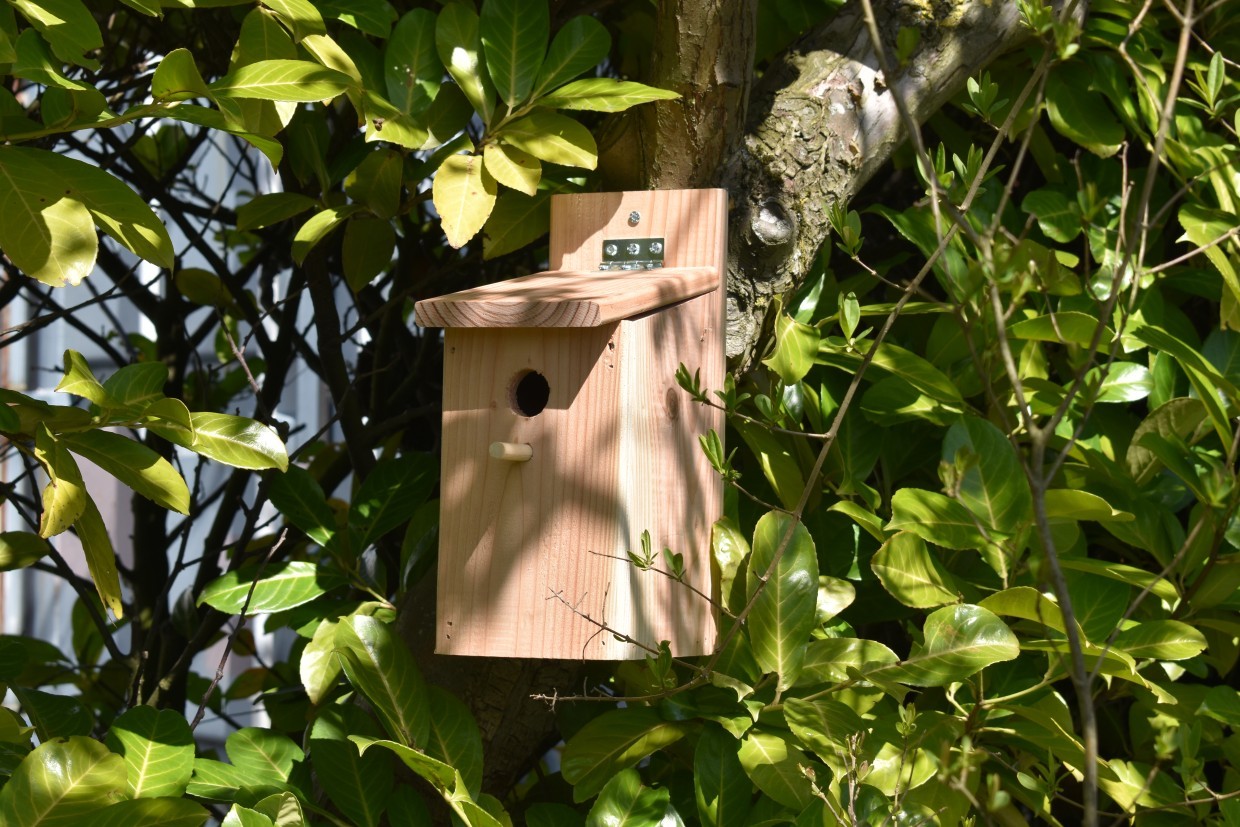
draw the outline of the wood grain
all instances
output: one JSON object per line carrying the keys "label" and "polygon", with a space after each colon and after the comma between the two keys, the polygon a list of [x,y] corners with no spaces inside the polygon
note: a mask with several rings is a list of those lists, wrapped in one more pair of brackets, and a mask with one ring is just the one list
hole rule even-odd
{"label": "wood grain", "polygon": [[[710,527],[722,512],[722,484],[701,453],[697,437],[711,428],[723,434],[722,413],[694,404],[674,380],[679,363],[700,372],[704,387],[723,386],[723,292],[716,279],[710,292],[628,318],[591,327],[450,327],[445,331],[444,414],[436,651],[446,654],[608,660],[640,658],[665,639],[678,657],[709,653],[715,642],[716,619],[711,604],[667,576],[633,567],[626,552],[640,550],[642,531],[649,531],[656,556],[665,546],[684,556],[687,584],[711,595]],[[725,259],[726,195],[719,189],[564,196],[552,200],[551,265],[561,271],[579,271],[594,258],[603,239],[665,236],[668,267],[722,272]],[[533,417],[518,413],[513,388],[530,370],[542,374],[550,390],[546,406]],[[495,442],[530,445],[532,457],[523,463],[492,459],[488,448]],[[636,228],[627,219],[634,209],[642,214]]]}
{"label": "wood grain", "polygon": [[596,327],[639,315],[713,290],[719,285],[720,273],[716,268],[686,267],[643,271],[553,271],[534,274],[418,302],[415,306],[416,322],[423,327],[503,328],[508,327]]}

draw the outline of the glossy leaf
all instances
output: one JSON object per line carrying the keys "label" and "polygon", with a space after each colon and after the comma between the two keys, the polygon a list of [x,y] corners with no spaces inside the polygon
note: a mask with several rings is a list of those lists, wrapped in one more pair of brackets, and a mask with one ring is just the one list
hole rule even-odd
{"label": "glossy leaf", "polygon": [[261,0],[262,4],[276,13],[277,18],[290,30],[296,40],[300,40],[310,35],[326,33],[323,20],[317,8],[308,0]]}
{"label": "glossy leaf", "polygon": [[338,207],[328,208],[317,213],[304,223],[295,235],[292,245],[292,258],[298,264],[302,264],[311,250],[316,246],[343,221],[360,210],[360,205],[351,204]]}
{"label": "glossy leaf", "polygon": [[83,510],[76,521],[75,526],[86,560],[89,572],[103,603],[116,619],[122,618],[124,613],[119,576],[114,549],[102,517],[93,499],[85,495]]}
{"label": "glossy leaf", "polygon": [[40,745],[25,759],[0,791],[0,822],[9,827],[73,827],[93,812],[112,803],[116,794],[124,790],[126,782],[126,769],[122,757],[112,753],[102,744],[91,738],[77,736],[67,739],[55,739]]}
{"label": "glossy leaf", "polygon": [[81,397],[103,407],[107,407],[114,404],[110,396],[94,375],[88,363],[81,354],[73,350],[66,350],[64,356],[64,376],[54,390]]}
{"label": "glossy leaf", "polygon": [[89,735],[94,723],[93,715],[80,698],[22,687],[13,687],[12,691],[20,704],[23,712],[34,728],[41,741],[46,742],[59,738]]}
{"label": "glossy leaf", "polygon": [[1206,640],[1200,631],[1180,621],[1174,620],[1149,620],[1120,632],[1113,643],[1116,648],[1136,658],[1153,658],[1172,661],[1188,659],[1201,653],[1207,646]]}
{"label": "glossy leaf", "polygon": [[[756,525],[748,575],[748,591],[751,598],[756,594],[749,618],[750,634],[756,659],[763,671],[778,673],[780,690],[795,683],[803,661],[805,641],[815,622],[818,587],[818,569],[814,543],[804,525],[786,515],[772,512],[763,516]],[[776,556],[782,546],[784,552],[776,563]]]}
{"label": "glossy leaf", "polygon": [[172,710],[158,710],[150,706],[135,706],[113,721],[107,737],[108,746],[124,758],[127,774],[126,792],[132,798],[180,797],[184,792],[193,773],[195,751],[192,731],[182,715]]}
{"label": "glossy leaf", "polygon": [[350,523],[360,531],[360,545],[364,547],[373,543],[386,534],[409,520],[430,494],[437,480],[438,462],[431,454],[409,453],[397,458],[386,459],[377,463],[353,497],[349,517]]}
{"label": "glossy leaf", "polygon": [[457,774],[453,768],[423,753],[397,742],[385,740],[377,740],[351,734],[348,739],[356,744],[364,757],[371,748],[378,747],[391,751],[408,767],[419,776],[428,782],[445,798],[451,797],[455,791]]}
{"label": "glossy leaf", "polygon": [[1021,202],[1021,210],[1035,216],[1039,227],[1048,238],[1063,243],[1070,242],[1081,233],[1082,225],[1082,218],[1066,195],[1056,190],[1044,188],[1030,192]]}
{"label": "glossy leaf", "polygon": [[[1038,316],[1015,322],[1008,327],[1008,333],[1016,339],[1055,342],[1089,347],[1097,334],[1100,346],[1106,347],[1114,340],[1114,334],[1109,327],[1100,324],[1098,319],[1085,313],[1076,311],[1062,311],[1055,314]],[[1098,333],[1099,326],[1103,329]]]}
{"label": "glossy leaf", "polygon": [[780,313],[775,320],[775,349],[773,354],[762,362],[776,372],[785,384],[792,385],[803,379],[814,363],[814,358],[817,353],[820,339],[816,329],[796,321],[785,313]]}
{"label": "glossy leaf", "polygon": [[237,208],[237,230],[259,229],[283,222],[313,207],[316,203],[313,199],[300,193],[286,192],[277,192],[258,196]]}
{"label": "glossy leaf", "polygon": [[593,137],[583,125],[569,117],[542,110],[536,111],[509,124],[499,133],[500,140],[546,162],[594,170],[597,164],[598,149]]}
{"label": "glossy leaf", "polygon": [[686,731],[683,725],[662,719],[655,710],[643,706],[607,711],[590,721],[568,741],[562,753],[561,770],[564,779],[574,787],[573,795],[576,802],[586,801],[600,791],[608,781],[620,772],[633,766],[650,754],[682,739]]}
{"label": "glossy leaf", "polygon": [[440,12],[436,21],[435,40],[438,57],[484,122],[489,122],[495,106],[495,90],[486,69],[478,15],[467,5],[460,3],[449,3]]}
{"label": "glossy leaf", "polygon": [[480,731],[469,709],[457,698],[440,687],[428,686],[427,693],[430,726],[425,749],[427,755],[452,767],[459,773],[469,793],[476,798],[480,795],[483,777],[483,749]]}
{"label": "glossy leaf", "polygon": [[536,158],[514,147],[493,143],[487,145],[484,150],[484,163],[487,170],[497,182],[530,196],[536,194],[542,170],[541,165]]}
{"label": "glossy leaf", "polygon": [[17,153],[37,151],[0,145],[0,203],[7,204],[5,221],[0,222],[0,248],[16,266],[29,275],[53,287],[78,284],[93,269],[97,250],[97,242],[90,213],[80,201],[67,196],[57,188],[44,170]]}
{"label": "glossy leaf", "polygon": [[1007,534],[1017,534],[1032,518],[1032,499],[1026,478],[1015,450],[1002,431],[988,421],[967,415],[948,430],[943,447],[943,461],[955,464],[960,473],[957,484],[959,500],[977,516],[985,527]]}
{"label": "glossy leaf", "polygon": [[46,540],[33,533],[17,531],[0,533],[0,571],[10,571],[26,567],[49,553],[50,547]]}
{"label": "glossy leaf", "polygon": [[389,625],[369,616],[355,615],[341,621],[336,634],[336,641],[343,668],[350,681],[368,700],[390,734],[403,744],[423,748],[429,735],[430,723],[426,686],[410,652]]}
{"label": "glossy leaf", "polygon": [[732,736],[720,729],[708,726],[703,731],[695,748],[693,770],[695,797],[700,824],[710,827],[742,827],[746,822],[752,796],[751,784],[737,756],[738,743]]}
{"label": "glossy leaf", "polygon": [[330,799],[351,822],[361,827],[376,827],[392,795],[395,780],[390,756],[382,750],[371,750],[361,756],[356,744],[347,739],[351,733],[368,737],[378,734],[376,725],[361,709],[351,704],[330,706],[322,711],[311,729],[309,745],[311,758],[319,781]]}
{"label": "glossy leaf", "polygon": [[166,798],[146,798],[121,801],[111,804],[83,818],[79,827],[202,827],[212,814],[199,804],[182,798],[170,797]]}
{"label": "glossy leaf", "polygon": [[412,9],[400,18],[387,41],[384,52],[383,69],[388,99],[404,114],[421,112],[428,106],[437,93],[443,70],[435,45],[436,18],[433,12],[426,9]]}
{"label": "glossy leaf", "polygon": [[958,502],[938,493],[912,488],[902,488],[892,496],[892,518],[886,526],[887,531],[908,531],[931,543],[953,549],[979,549],[985,547],[986,542],[978,529],[975,519],[965,507]]}
{"label": "glossy leaf", "polygon": [[540,2],[530,3],[523,0],[487,0],[481,7],[479,31],[486,59],[486,67],[500,97],[512,109],[527,98],[539,73],[547,47],[550,34],[549,5]]}
{"label": "glossy leaf", "polygon": [[497,191],[496,182],[485,166],[482,156],[472,155],[453,155],[445,160],[436,174],[432,188],[434,204],[439,215],[449,244],[457,248],[463,246],[481,230],[494,208]]}
{"label": "glossy leaf", "polygon": [[92,462],[144,497],[165,508],[183,514],[189,514],[190,498],[189,489],[181,475],[167,460],[145,445],[119,434],[99,430],[61,436],[60,442],[72,452]]}
{"label": "glossy leaf", "polygon": [[335,515],[328,504],[325,493],[311,474],[300,466],[292,465],[284,474],[271,478],[268,491],[271,502],[288,522],[305,533],[313,541],[321,546],[326,546],[336,533]]}
{"label": "glossy leaf", "polygon": [[550,193],[540,192],[532,197],[506,191],[499,194],[495,205],[483,229],[483,244],[484,258],[491,259],[521,248],[547,233],[550,225]]}
{"label": "glossy leaf", "polygon": [[346,75],[311,61],[276,59],[259,61],[240,66],[210,86],[211,93],[218,97],[228,98],[310,102],[334,98],[352,85],[352,80]]}
{"label": "glossy leaf", "polygon": [[77,463],[64,445],[52,435],[45,426],[39,424],[35,436],[35,456],[50,480],[43,491],[39,533],[44,539],[64,532],[81,517],[88,499]]}
{"label": "glossy leaf", "polygon": [[244,607],[247,614],[281,611],[309,602],[343,583],[340,575],[306,561],[288,561],[272,564],[262,568],[252,567],[227,573],[208,584],[197,599],[197,605],[206,605],[229,614],[239,614]]}
{"label": "glossy leaf", "polygon": [[558,109],[609,112],[623,111],[637,105],[662,100],[678,99],[681,95],[670,90],[661,89],[630,81],[622,81],[609,78],[590,78],[572,82],[544,96],[540,101],[541,106]]}
{"label": "glossy leaf", "polygon": [[606,58],[611,48],[611,37],[606,28],[597,20],[590,16],[582,15],[571,19],[555,34],[540,70],[531,97],[535,98],[558,87],[597,65]]}
{"label": "glossy leaf", "polygon": [[286,736],[271,730],[252,727],[244,727],[230,734],[225,742],[225,750],[234,767],[247,778],[264,778],[281,781],[287,780],[295,765],[305,759],[300,747]]}
{"label": "glossy leaf", "polygon": [[670,801],[670,792],[665,788],[653,789],[643,786],[637,770],[627,769],[616,774],[600,791],[598,798],[586,817],[586,827],[650,827],[663,823]]}
{"label": "glossy leaf", "polygon": [[233,415],[198,411],[192,413],[193,441],[188,444],[177,442],[183,447],[221,463],[235,467],[259,470],[274,468],[283,471],[289,466],[285,446],[273,429],[254,420]]}
{"label": "glossy leaf", "polygon": [[45,37],[55,53],[61,60],[90,68],[98,66],[93,61],[84,57],[85,53],[90,52],[103,46],[102,34],[95,20],[82,0],[12,0],[12,5],[22,13],[35,29]]}
{"label": "glossy leaf", "polygon": [[209,90],[194,61],[192,53],[188,49],[178,48],[166,54],[156,67],[151,83],[151,95],[158,101],[178,101],[210,96]]}
{"label": "glossy leaf", "polygon": [[750,546],[747,539],[732,519],[724,517],[715,522],[712,528],[712,551],[715,563],[719,570],[719,581],[720,597],[726,607],[733,611],[738,611],[747,599],[745,592],[743,575],[739,585],[736,578],[744,573],[742,567],[750,556]]}
{"label": "glossy leaf", "polygon": [[269,817],[250,808],[245,808],[238,804],[234,804],[230,809],[221,823],[221,827],[276,827]]}
{"label": "glossy leaf", "polygon": [[123,411],[143,412],[151,403],[164,398],[163,391],[168,378],[168,370],[164,364],[157,362],[142,362],[122,367],[110,376],[103,383],[103,388],[116,405]]}
{"label": "glossy leaf", "polygon": [[800,767],[809,765],[808,757],[787,739],[774,733],[751,730],[741,742],[738,757],[743,768],[758,789],[782,805],[800,811],[808,806],[813,797],[809,779]]}
{"label": "glossy leaf", "polygon": [[966,604],[939,609],[928,616],[923,628],[924,644],[914,647],[908,658],[898,664],[881,666],[865,671],[866,675],[915,686],[940,686],[962,680],[995,663],[1015,659],[1019,654],[1019,644],[1012,632],[995,614],[981,607]]}
{"label": "glossy leaf", "polygon": [[870,565],[886,590],[902,604],[916,608],[930,608],[959,601],[959,597],[954,580],[933,555],[921,538],[909,532],[897,532],[874,555]]}
{"label": "glossy leaf", "polygon": [[311,703],[316,705],[321,703],[336,686],[341,673],[340,662],[336,654],[336,633],[339,623],[325,620],[318,625],[312,638],[303,649],[299,662],[299,675]]}

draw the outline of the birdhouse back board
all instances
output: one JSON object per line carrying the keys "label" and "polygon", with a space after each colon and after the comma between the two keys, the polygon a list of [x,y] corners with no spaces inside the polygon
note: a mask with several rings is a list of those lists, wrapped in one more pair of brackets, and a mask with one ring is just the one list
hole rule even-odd
{"label": "birdhouse back board", "polygon": [[[602,279],[601,296],[615,293],[615,279],[640,279],[640,273],[598,271],[606,240],[664,238],[666,269],[648,271],[667,288],[668,302],[623,319],[588,327],[482,326],[464,304],[469,323],[445,329],[441,514],[436,651],[447,654],[606,660],[641,658],[666,639],[678,657],[709,653],[715,643],[716,617],[704,595],[712,595],[710,529],[722,512],[722,484],[703,455],[697,438],[711,429],[723,435],[722,412],[695,404],[674,380],[679,364],[700,372],[703,388],[722,386],[726,197],[722,190],[699,190],[557,196],[552,206],[551,265],[578,286],[565,291],[564,301],[580,299],[579,285]],[[668,570],[659,553],[665,546],[684,557],[684,582],[634,566],[627,552],[642,553],[642,533],[649,531],[656,569]],[[676,285],[676,268],[711,269],[718,277],[712,290]],[[564,318],[552,302],[539,318]],[[517,318],[494,303],[501,318]],[[419,305],[419,320],[433,312]]]}

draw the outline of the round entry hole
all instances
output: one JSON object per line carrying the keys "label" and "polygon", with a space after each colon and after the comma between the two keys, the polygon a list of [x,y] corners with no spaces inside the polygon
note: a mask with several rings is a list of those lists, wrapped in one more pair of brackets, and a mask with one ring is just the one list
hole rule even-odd
{"label": "round entry hole", "polygon": [[548,403],[550,390],[548,382],[543,375],[535,371],[529,370],[517,373],[510,387],[510,405],[514,412],[527,417],[532,417],[542,412]]}

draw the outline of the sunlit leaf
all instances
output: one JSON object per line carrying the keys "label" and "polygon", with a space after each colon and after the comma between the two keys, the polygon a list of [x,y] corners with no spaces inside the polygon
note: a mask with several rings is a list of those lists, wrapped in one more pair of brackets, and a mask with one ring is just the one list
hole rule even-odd
{"label": "sunlit leaf", "polygon": [[593,170],[597,165],[598,151],[594,138],[586,127],[569,117],[544,110],[536,111],[505,126],[499,133],[500,140],[546,162]]}
{"label": "sunlit leaf", "polygon": [[193,733],[183,715],[172,710],[158,710],[150,706],[135,706],[116,719],[109,730],[107,741],[112,750],[123,757],[127,770],[127,794],[133,798],[177,797],[183,794],[193,773],[194,751]]}
{"label": "sunlit leaf", "polygon": [[187,484],[170,462],[145,445],[120,434],[97,430],[61,436],[60,442],[74,453],[90,461],[112,475],[139,494],[159,505],[182,514],[189,514],[190,496]]}
{"label": "sunlit leaf", "polygon": [[351,86],[352,80],[346,75],[311,61],[277,59],[260,61],[240,66],[210,86],[210,91],[217,97],[282,101],[296,101],[309,102],[334,98]]}
{"label": "sunlit leaf", "polygon": [[112,803],[114,795],[126,789],[126,769],[123,759],[92,738],[77,736],[65,740],[55,739],[42,744],[23,761],[0,792],[0,822],[9,827],[70,827],[77,824],[94,811]]}
{"label": "sunlit leaf", "polygon": [[887,591],[904,605],[919,608],[930,608],[959,601],[959,597],[954,580],[933,555],[921,538],[909,532],[897,532],[872,557],[871,567]]}
{"label": "sunlit leaf", "polygon": [[572,82],[555,90],[541,98],[540,104],[549,108],[573,110],[584,110],[606,112],[619,112],[640,104],[661,100],[671,100],[681,97],[678,93],[630,81],[622,81],[609,78],[590,78]]}
{"label": "sunlit leaf", "polygon": [[523,0],[487,0],[481,7],[479,31],[485,54],[487,70],[502,100],[511,108],[524,101],[532,89],[545,55],[550,34],[549,6],[541,2],[530,3]]}
{"label": "sunlit leaf", "polygon": [[605,26],[593,17],[581,15],[569,20],[554,36],[530,96],[535,98],[558,87],[599,64],[610,52],[611,38]]}
{"label": "sunlit leaf", "polygon": [[197,605],[206,605],[229,614],[239,614],[245,606],[247,615],[279,611],[307,603],[343,583],[339,574],[305,561],[286,561],[261,568],[253,567],[226,573],[206,586],[197,599]]}
{"label": "sunlit leaf", "polygon": [[421,748],[426,744],[431,725],[426,686],[410,652],[390,626],[372,617],[355,615],[342,621],[337,629],[336,641],[343,668],[350,681],[368,700],[390,734],[404,744]]}
{"label": "sunlit leaf", "polygon": [[1019,644],[1012,632],[995,614],[981,607],[965,604],[938,609],[927,617],[923,630],[924,643],[914,647],[908,658],[899,663],[863,670],[863,674],[915,686],[940,686],[965,679],[991,664],[1014,659],[1019,655]]}
{"label": "sunlit leaf", "polygon": [[605,784],[586,818],[586,827],[646,827],[663,823],[670,801],[670,791],[666,788],[654,789],[643,786],[639,773],[635,770],[625,769],[617,774]]}
{"label": "sunlit leaf", "polygon": [[469,6],[462,3],[449,3],[440,12],[436,22],[435,39],[437,52],[442,63],[484,122],[489,122],[495,106],[495,90],[486,69],[478,15]]}
{"label": "sunlit leaf", "polygon": [[[458,249],[476,235],[486,222],[495,204],[497,191],[495,180],[485,167],[482,155],[452,155],[444,161],[435,176],[432,190],[435,207],[441,218],[443,227],[449,244]],[[448,8],[460,8],[454,4]]]}
{"label": "sunlit leaf", "polygon": [[817,557],[813,540],[803,524],[779,512],[770,512],[762,517],[756,526],[748,574],[748,593],[755,600],[749,618],[750,634],[757,662],[764,671],[778,673],[780,689],[793,685],[799,673],[809,632],[815,622],[818,585]]}
{"label": "sunlit leaf", "polygon": [[574,801],[585,801],[600,791],[609,780],[657,750],[663,749],[683,737],[686,731],[682,724],[663,720],[653,708],[631,707],[606,712],[592,720],[569,740],[562,754],[561,771],[565,780],[574,786]]}

